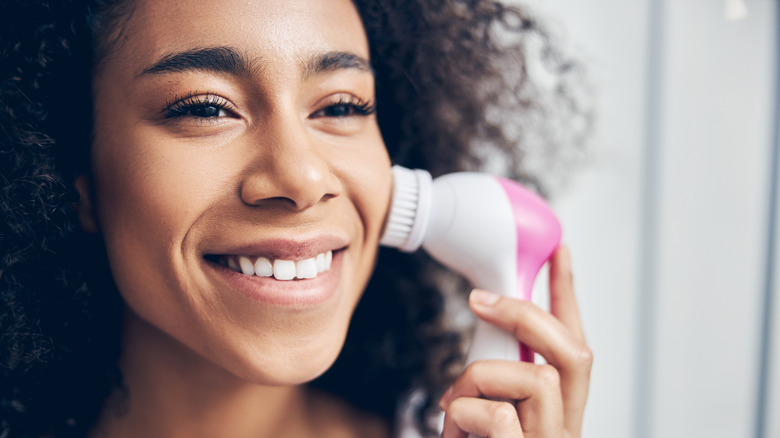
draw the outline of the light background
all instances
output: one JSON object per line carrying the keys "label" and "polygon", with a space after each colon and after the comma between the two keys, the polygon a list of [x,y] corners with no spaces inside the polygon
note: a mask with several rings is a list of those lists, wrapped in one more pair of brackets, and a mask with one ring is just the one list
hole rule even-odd
{"label": "light background", "polygon": [[572,249],[575,280],[587,335],[596,357],[583,437],[687,438],[692,437],[780,437],[780,299],[771,300],[780,287],[778,239],[772,207],[777,200],[778,133],[777,2],[769,0],[746,0],[748,15],[740,20],[726,20],[725,7],[739,2],[726,0],[528,0],[529,7],[546,17],[567,46],[589,64],[598,91],[599,131],[591,164],[552,202],[564,225],[564,239]]}

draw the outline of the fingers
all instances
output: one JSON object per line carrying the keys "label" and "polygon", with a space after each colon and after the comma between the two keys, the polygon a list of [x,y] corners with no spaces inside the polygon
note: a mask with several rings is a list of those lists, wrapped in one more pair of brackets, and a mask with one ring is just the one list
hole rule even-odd
{"label": "fingers", "polygon": [[589,387],[589,381],[592,364],[592,353],[585,342],[573,289],[571,271],[569,265],[568,252],[564,247],[555,252],[550,262],[550,274],[551,314],[528,302],[498,296],[481,291],[474,291],[470,297],[470,304],[475,313],[482,319],[516,336],[519,341],[528,346],[544,357],[548,363],[555,367],[560,377],[560,389],[563,402],[564,420],[565,429],[576,436],[580,433],[583,415]]}
{"label": "fingers", "polygon": [[[441,399],[440,405],[446,413],[445,422],[445,431],[452,431],[452,436],[461,436],[453,431],[461,430],[483,436],[520,436],[519,431],[524,431],[527,437],[561,437],[563,429],[563,411],[558,373],[551,365],[536,365],[528,363],[495,360],[497,361],[479,361],[470,365]],[[488,400],[480,397],[489,397],[505,401]]]}
{"label": "fingers", "polygon": [[500,438],[521,438],[525,436],[520,426],[515,408],[512,403],[467,397],[461,397],[454,400],[450,405],[446,413],[442,434],[442,438],[466,438],[470,433],[481,437]]}
{"label": "fingers", "polygon": [[578,341],[571,351],[571,356],[568,362],[569,368],[561,371],[562,392],[566,408],[565,425],[567,430],[581,431],[585,405],[587,400],[593,358],[591,350],[587,347],[573,288],[573,277],[571,269],[570,254],[568,248],[562,245],[556,251],[550,261],[550,311],[572,335]]}
{"label": "fingers", "polygon": [[474,290],[471,294],[469,301],[472,310],[482,319],[516,336],[519,341],[533,349],[557,368],[574,369],[580,367],[587,346],[554,316],[537,307],[533,303],[500,296],[482,290]]}

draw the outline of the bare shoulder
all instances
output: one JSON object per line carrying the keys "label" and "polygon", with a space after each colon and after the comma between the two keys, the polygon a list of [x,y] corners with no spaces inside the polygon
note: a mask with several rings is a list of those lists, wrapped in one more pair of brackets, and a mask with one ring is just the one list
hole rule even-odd
{"label": "bare shoulder", "polygon": [[310,389],[308,397],[312,414],[312,426],[317,429],[317,436],[325,438],[390,438],[390,426],[386,420],[374,414],[365,412],[330,394]]}

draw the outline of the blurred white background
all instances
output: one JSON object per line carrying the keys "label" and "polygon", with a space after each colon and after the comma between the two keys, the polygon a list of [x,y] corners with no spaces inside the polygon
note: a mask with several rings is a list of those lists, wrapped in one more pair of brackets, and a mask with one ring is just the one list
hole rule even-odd
{"label": "blurred white background", "polygon": [[586,330],[595,359],[584,437],[686,438],[693,437],[780,437],[780,268],[780,240],[773,231],[772,199],[777,198],[778,86],[777,57],[778,52],[777,1],[768,0],[531,0],[524,2],[547,19],[568,48],[589,63],[598,92],[599,130],[591,163],[553,203],[564,224],[564,239],[572,249],[575,278]]}

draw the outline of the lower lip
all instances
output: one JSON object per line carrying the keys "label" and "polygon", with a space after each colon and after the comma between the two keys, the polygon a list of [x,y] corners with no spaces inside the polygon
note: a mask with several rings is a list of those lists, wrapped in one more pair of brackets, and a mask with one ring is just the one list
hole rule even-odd
{"label": "lower lip", "polygon": [[206,263],[228,287],[249,298],[263,303],[284,306],[297,307],[314,306],[328,301],[336,292],[339,282],[342,265],[343,251],[334,252],[330,270],[319,273],[316,278],[293,280],[277,280],[272,277],[249,276],[232,270],[220,264],[208,261]]}

